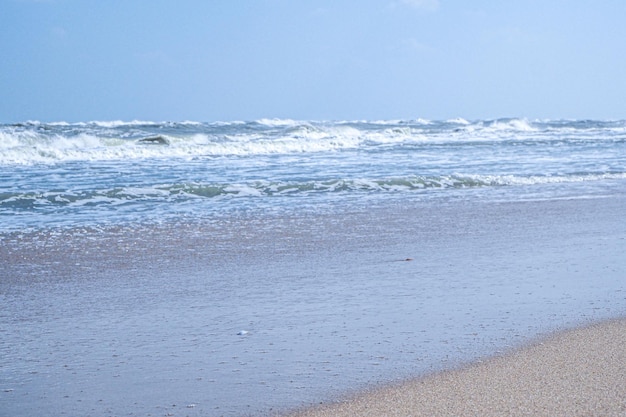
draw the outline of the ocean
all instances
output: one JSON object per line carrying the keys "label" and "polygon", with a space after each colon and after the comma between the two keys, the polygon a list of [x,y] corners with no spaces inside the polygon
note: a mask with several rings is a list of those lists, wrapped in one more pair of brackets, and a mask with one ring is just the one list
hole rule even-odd
{"label": "ocean", "polygon": [[270,119],[247,122],[30,122],[0,125],[0,415],[43,415],[266,415],[330,401],[360,390],[442,370],[505,351],[555,330],[626,315],[626,121],[494,119],[490,120],[303,121]]}
{"label": "ocean", "polygon": [[98,226],[188,218],[204,218],[254,212],[306,210],[314,212],[336,204],[371,204],[390,199],[474,198],[508,200],[600,195],[622,187],[626,176],[626,121],[530,121],[516,118],[473,122],[457,119],[446,121],[400,121],[308,122],[287,120],[217,123],[156,123],[148,122],[28,123],[0,126],[0,231],[31,230],[55,227]]}

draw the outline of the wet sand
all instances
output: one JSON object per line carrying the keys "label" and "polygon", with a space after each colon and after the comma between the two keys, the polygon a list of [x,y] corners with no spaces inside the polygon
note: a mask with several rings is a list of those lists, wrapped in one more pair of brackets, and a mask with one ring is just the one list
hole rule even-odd
{"label": "wet sand", "polygon": [[298,417],[349,416],[588,416],[626,416],[626,319],[621,319],[563,332],[541,340],[530,346],[506,355],[496,357],[455,370],[358,395],[342,402],[307,410],[293,415]]}
{"label": "wet sand", "polygon": [[[386,203],[376,207],[338,207],[326,217],[304,213],[251,215],[187,222],[0,234],[0,414],[17,417],[75,415],[264,416],[334,401],[353,393],[451,369],[515,348],[553,332],[626,315],[626,245],[625,200],[621,195],[607,198],[523,202],[459,201]],[[467,406],[453,384],[447,392],[431,387],[431,394],[443,402],[423,401],[440,414],[457,399],[462,411]],[[469,378],[464,385],[474,386],[476,398],[496,399],[506,394],[480,394],[485,389]],[[389,404],[411,406],[409,388],[401,400],[391,395]]]}

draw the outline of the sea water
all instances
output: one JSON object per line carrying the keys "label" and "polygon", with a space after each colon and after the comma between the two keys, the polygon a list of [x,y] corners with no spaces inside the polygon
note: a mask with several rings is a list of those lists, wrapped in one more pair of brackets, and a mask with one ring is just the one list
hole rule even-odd
{"label": "sea water", "polygon": [[626,314],[626,121],[533,121],[518,119],[478,121],[448,120],[319,122],[283,120],[218,123],[89,122],[85,123],[25,123],[0,127],[0,415],[262,415],[332,400],[354,391],[455,366],[512,348],[548,331]]}
{"label": "sea water", "polygon": [[479,192],[487,199],[527,198],[601,194],[626,179],[626,121],[534,121],[511,119],[472,122],[456,119],[442,122],[425,120],[403,121],[306,122],[287,120],[261,120],[253,122],[209,123],[96,122],[82,123],[28,123],[0,126],[0,230],[9,231],[64,226],[115,224],[125,222],[159,221],[187,216],[204,218],[248,211],[317,210],[329,204],[417,196],[423,199],[448,195],[463,198]]}

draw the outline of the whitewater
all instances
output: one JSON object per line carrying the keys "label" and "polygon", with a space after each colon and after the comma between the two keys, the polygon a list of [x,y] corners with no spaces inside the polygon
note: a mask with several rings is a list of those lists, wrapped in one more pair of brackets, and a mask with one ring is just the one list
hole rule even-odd
{"label": "whitewater", "polygon": [[626,121],[589,121],[505,119],[469,121],[462,119],[439,121],[420,120],[323,122],[268,119],[249,122],[120,122],[48,123],[30,122],[0,126],[0,230],[153,221],[184,216],[214,216],[235,211],[309,209],[343,201],[362,201],[420,195],[422,199],[444,195],[464,198],[481,191],[484,198],[539,198],[578,194],[598,194],[626,179]]}

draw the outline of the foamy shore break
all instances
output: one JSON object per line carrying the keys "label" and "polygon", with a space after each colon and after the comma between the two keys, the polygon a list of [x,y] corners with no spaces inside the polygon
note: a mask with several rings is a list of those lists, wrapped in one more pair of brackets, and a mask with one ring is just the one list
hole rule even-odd
{"label": "foamy shore break", "polygon": [[344,401],[298,412],[292,417],[353,416],[609,416],[626,416],[626,317],[555,334],[510,354],[487,359],[462,368],[357,395]]}

